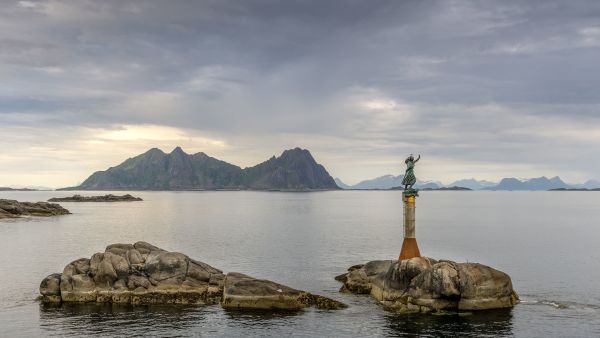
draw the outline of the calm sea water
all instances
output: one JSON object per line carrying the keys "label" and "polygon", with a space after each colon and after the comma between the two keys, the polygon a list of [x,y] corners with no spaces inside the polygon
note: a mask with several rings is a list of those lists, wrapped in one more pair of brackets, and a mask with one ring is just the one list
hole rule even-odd
{"label": "calm sea water", "polygon": [[[129,203],[61,203],[74,213],[68,216],[0,221],[0,336],[82,336],[92,334],[102,336],[295,336],[472,336],[581,337],[600,336],[600,192],[423,192],[417,202],[417,236],[422,254],[432,257],[483,263],[507,272],[522,300],[514,309],[457,315],[397,315],[388,313],[369,297],[337,293],[340,286],[333,278],[351,265],[377,259],[393,259],[398,255],[402,241],[402,215],[401,192],[342,191],[311,193],[225,192],[132,192],[146,201]],[[35,301],[39,282],[48,274],[61,271],[66,264],[79,257],[89,257],[111,243],[131,243],[144,240],[169,250],[180,251],[228,272],[235,271],[272,280],[344,301],[351,307],[340,311],[311,310],[285,314],[243,313],[226,311],[217,306],[156,306],[64,305],[60,307],[44,306]],[[70,192],[1,192],[0,197],[33,202],[74,193]]]}

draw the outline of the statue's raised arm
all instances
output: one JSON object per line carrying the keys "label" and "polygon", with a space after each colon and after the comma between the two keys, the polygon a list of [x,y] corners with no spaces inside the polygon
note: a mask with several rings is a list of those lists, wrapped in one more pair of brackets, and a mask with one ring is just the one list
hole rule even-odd
{"label": "statue's raised arm", "polygon": [[420,159],[420,153],[417,158],[413,163],[415,163],[419,161]]}

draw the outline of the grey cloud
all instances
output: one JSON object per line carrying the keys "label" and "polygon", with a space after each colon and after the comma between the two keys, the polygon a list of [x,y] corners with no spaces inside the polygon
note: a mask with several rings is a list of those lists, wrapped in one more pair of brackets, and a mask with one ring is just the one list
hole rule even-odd
{"label": "grey cloud", "polygon": [[[600,142],[596,137],[580,138],[563,130],[578,130],[591,135],[598,132],[600,96],[596,90],[600,85],[600,3],[593,1],[335,1],[76,1],[52,1],[10,2],[0,9],[0,128],[24,126],[42,129],[59,125],[112,128],[121,124],[152,124],[195,129],[219,135],[240,149],[248,146],[265,147],[275,139],[292,139],[311,144],[312,150],[333,157],[344,154],[347,168],[353,165],[351,153],[381,164],[419,148],[431,156],[467,163],[483,162],[503,168],[516,156],[540,171],[556,167],[557,174],[568,171],[573,177],[596,176],[597,159],[578,164],[577,174],[559,159],[590,155]],[[373,167],[373,175],[389,173],[400,162]],[[376,101],[393,102],[391,107],[366,108],[362,102]],[[561,141],[546,134],[548,130],[563,132]]]}

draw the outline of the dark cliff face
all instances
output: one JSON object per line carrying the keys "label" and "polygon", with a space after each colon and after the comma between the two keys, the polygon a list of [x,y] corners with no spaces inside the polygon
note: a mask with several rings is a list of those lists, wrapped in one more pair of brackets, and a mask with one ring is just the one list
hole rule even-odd
{"label": "dark cliff face", "polygon": [[266,161],[253,167],[244,169],[243,176],[243,184],[249,188],[254,189],[278,189],[295,190],[318,189],[338,189],[334,180],[323,166],[316,162],[308,150],[297,148],[284,151],[280,157],[273,157]]}
{"label": "dark cliff face", "polygon": [[308,150],[297,148],[284,151],[280,157],[274,157],[256,166],[244,169],[201,153],[190,155],[185,152],[178,146],[171,153],[167,154],[158,149],[154,148],[145,153],[129,159],[117,166],[93,174],[79,186],[72,189],[102,190],[111,189],[155,190],[233,189],[287,190],[339,189],[325,168],[316,162]]}
{"label": "dark cliff face", "polygon": [[202,153],[191,155],[186,154],[181,148],[177,147],[171,153],[167,154],[158,149],[152,149],[145,153],[127,160],[121,164],[104,171],[96,172],[85,181],[77,188],[86,189],[131,189],[154,190],[214,189],[220,187],[227,188],[234,188],[238,186],[240,178],[239,172],[240,168],[208,156]]}

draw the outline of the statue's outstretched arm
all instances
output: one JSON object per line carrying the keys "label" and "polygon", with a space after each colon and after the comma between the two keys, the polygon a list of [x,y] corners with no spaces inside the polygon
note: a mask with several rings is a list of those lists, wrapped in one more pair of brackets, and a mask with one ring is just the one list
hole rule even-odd
{"label": "statue's outstretched arm", "polygon": [[415,163],[419,161],[420,159],[420,153],[417,158],[414,162]]}

